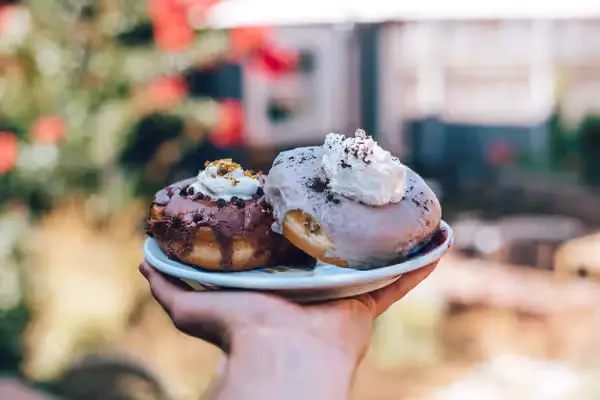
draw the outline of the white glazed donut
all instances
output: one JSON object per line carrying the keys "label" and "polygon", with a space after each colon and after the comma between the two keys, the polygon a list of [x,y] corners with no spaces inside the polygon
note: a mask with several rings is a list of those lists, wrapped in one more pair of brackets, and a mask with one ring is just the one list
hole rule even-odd
{"label": "white glazed donut", "polygon": [[275,221],[274,230],[280,232],[294,245],[319,260],[339,266],[366,269],[389,264],[401,259],[428,242],[439,229],[441,218],[441,206],[434,193],[417,173],[406,167],[406,186],[404,196],[401,201],[379,206],[371,206],[331,192],[327,176],[322,169],[322,159],[325,151],[323,146],[299,148],[281,153],[274,162],[264,188],[267,202],[273,207]]}

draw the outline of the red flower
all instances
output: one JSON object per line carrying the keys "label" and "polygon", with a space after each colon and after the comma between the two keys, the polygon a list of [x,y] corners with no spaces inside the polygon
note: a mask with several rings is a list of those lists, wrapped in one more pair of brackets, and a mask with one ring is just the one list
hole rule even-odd
{"label": "red flower", "polygon": [[273,78],[276,78],[288,74],[296,69],[298,65],[299,57],[296,51],[280,49],[272,48],[265,48],[260,50],[254,60],[253,66],[261,72]]}
{"label": "red flower", "polygon": [[162,76],[157,78],[156,78],[148,84],[148,88],[150,100],[154,102],[160,109],[169,109],[175,106],[179,102],[183,100],[188,94],[188,89],[185,80],[179,76]]}
{"label": "red flower", "polygon": [[10,22],[11,14],[11,7],[13,6],[7,5],[0,5],[0,36],[4,33],[7,28],[7,27]]}
{"label": "red flower", "polygon": [[66,133],[66,125],[62,117],[55,115],[41,116],[33,123],[31,130],[31,135],[34,141],[49,143],[54,143],[63,139]]}
{"label": "red flower", "polygon": [[17,137],[13,134],[9,132],[0,132],[0,174],[4,174],[10,171],[15,165],[17,161],[18,157],[18,141]]}
{"label": "red flower", "polygon": [[235,57],[245,57],[269,46],[269,36],[270,28],[264,27],[242,27],[240,28],[234,28],[229,31],[229,39],[232,55]]}
{"label": "red flower", "polygon": [[194,30],[189,26],[188,15],[188,9],[181,1],[175,0],[150,0],[149,7],[149,13],[153,23],[154,29],[154,36],[157,47],[161,50],[167,52],[178,52],[186,50],[192,43],[194,39]]}
{"label": "red flower", "polygon": [[212,130],[209,137],[212,143],[217,147],[224,148],[243,143],[244,123],[244,111],[240,102],[233,99],[226,99],[221,104],[219,119],[216,125]]}

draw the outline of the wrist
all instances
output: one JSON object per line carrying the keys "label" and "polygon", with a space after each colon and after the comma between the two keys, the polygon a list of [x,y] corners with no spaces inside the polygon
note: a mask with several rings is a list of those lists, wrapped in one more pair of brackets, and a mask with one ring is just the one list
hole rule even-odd
{"label": "wrist", "polygon": [[283,398],[291,400],[298,399],[343,399],[349,397],[353,375],[358,362],[357,353],[328,342],[323,339],[297,333],[265,331],[258,331],[239,334],[233,340],[231,354],[227,363],[225,379],[237,382],[242,381],[247,382],[239,389],[244,391],[244,395],[231,393],[223,398]]}
{"label": "wrist", "polygon": [[272,329],[255,329],[251,331],[238,333],[232,340],[232,355],[264,353],[283,358],[287,355],[294,356],[294,363],[299,359],[310,360],[318,359],[323,361],[320,365],[334,364],[332,367],[343,366],[352,373],[360,360],[362,352],[359,347],[337,340],[329,340],[305,332],[287,331],[280,331]]}

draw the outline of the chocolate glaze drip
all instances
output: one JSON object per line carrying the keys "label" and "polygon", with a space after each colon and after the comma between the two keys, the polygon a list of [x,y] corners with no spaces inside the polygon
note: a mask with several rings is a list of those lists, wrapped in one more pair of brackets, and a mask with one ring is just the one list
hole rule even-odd
{"label": "chocolate glaze drip", "polygon": [[306,262],[306,256],[298,257],[298,252],[293,251],[287,254],[288,246],[282,245],[283,237],[271,230],[271,226],[274,222],[271,211],[264,199],[264,195],[261,188],[260,195],[243,202],[227,202],[225,206],[217,207],[216,201],[205,195],[201,196],[189,193],[183,189],[194,182],[193,178],[178,182],[160,191],[155,196],[151,207],[160,206],[162,210],[162,217],[158,219],[150,218],[146,224],[146,233],[167,244],[167,255],[171,258],[179,260],[193,250],[194,243],[198,229],[204,227],[211,228],[215,238],[220,245],[221,257],[221,266],[224,271],[231,270],[233,261],[234,245],[234,238],[242,237],[250,241],[256,247],[255,258],[277,249],[277,254],[268,257],[276,262],[284,262],[289,263],[288,255]]}
{"label": "chocolate glaze drip", "polygon": [[219,229],[214,230],[214,234],[221,247],[221,255],[222,257],[221,266],[223,270],[227,271],[232,269],[233,261],[233,237],[222,233]]}

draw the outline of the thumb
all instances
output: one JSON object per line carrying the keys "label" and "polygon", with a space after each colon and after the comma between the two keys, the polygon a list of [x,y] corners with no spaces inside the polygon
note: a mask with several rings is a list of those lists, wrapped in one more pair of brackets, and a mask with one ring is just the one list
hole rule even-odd
{"label": "thumb", "polygon": [[388,286],[373,292],[369,294],[373,300],[375,308],[375,316],[378,317],[380,315],[396,302],[404,297],[419,284],[432,273],[439,262],[434,263],[403,275],[396,281]]}

